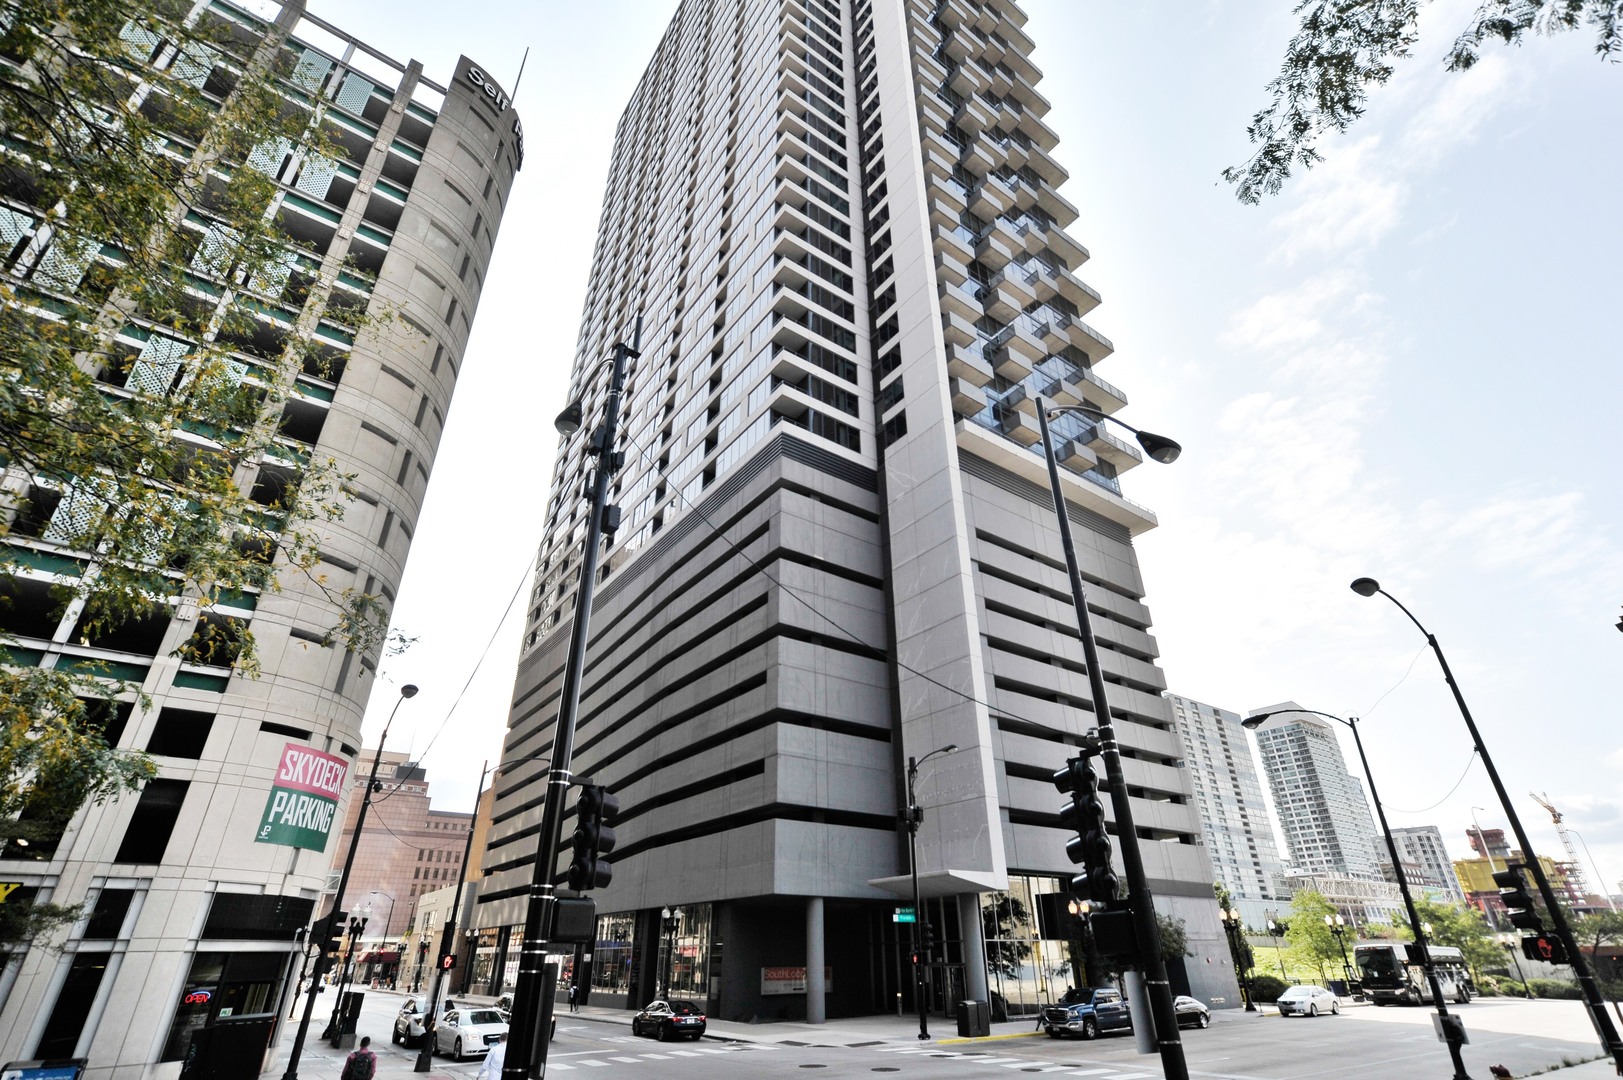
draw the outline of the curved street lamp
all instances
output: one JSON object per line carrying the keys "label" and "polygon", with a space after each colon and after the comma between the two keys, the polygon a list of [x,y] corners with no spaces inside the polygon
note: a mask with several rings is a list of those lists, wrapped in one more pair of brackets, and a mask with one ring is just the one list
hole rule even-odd
{"label": "curved street lamp", "polygon": [[1454,1080],[1469,1080],[1462,1057],[1461,1047],[1465,1039],[1463,1023],[1448,1011],[1427,942],[1427,928],[1420,918],[1403,869],[1358,729],[1358,717],[1344,718],[1318,710],[1295,708],[1273,710],[1250,716],[1242,720],[1242,727],[1253,730],[1270,718],[1284,714],[1306,713],[1332,720],[1351,729],[1390,856],[1395,876],[1402,895],[1438,1016],[1439,1025],[1448,1047],[1454,1070]]}
{"label": "curved street lamp", "polygon": [[927,924],[921,902],[917,862],[916,839],[919,826],[922,822],[922,809],[918,806],[915,791],[915,780],[920,766],[934,756],[950,753],[958,749],[957,744],[948,744],[929,752],[917,760],[909,756],[907,768],[907,802],[905,813],[909,839],[910,867],[914,905],[913,946],[916,1003],[919,1021],[919,1040],[928,1040],[926,1000],[927,942]]}
{"label": "curved street lamp", "polygon": [[1493,763],[1435,635],[1429,632],[1409,610],[1371,577],[1359,577],[1349,587],[1361,596],[1383,595],[1402,611],[1424,636],[1435,655],[1502,807],[1519,843],[1526,867],[1536,883],[1556,933],[1564,948],[1585,999],[1591,1019],[1602,1044],[1619,1072],[1623,1074],[1623,1042],[1607,1010],[1604,998],[1579,948],[1565,914],[1522,825],[1521,821]]}
{"label": "curved street lamp", "polygon": [[[418,686],[407,683],[399,688],[399,697],[391,710],[377,748],[363,795],[350,845],[328,917],[341,916],[343,901],[361,834],[374,791],[378,787],[377,774],[389,730],[401,704],[418,693]],[[289,1058],[282,1080],[297,1080],[299,1063],[318,994],[321,990],[320,977],[327,970],[324,966],[325,956],[316,961],[302,1016],[290,1051]],[[338,1009],[335,1004],[332,1024],[336,1026]]]}
{"label": "curved street lamp", "polygon": [[1179,457],[1182,448],[1175,440],[1136,429],[1090,405],[1046,407],[1041,395],[1034,395],[1042,442],[1078,626],[1115,823],[1135,933],[1156,1042],[1166,1080],[1189,1080],[1161,944],[1160,932],[1138,842],[1129,795],[1108,702],[1104,678],[1075,550],[1048,422],[1050,417],[1072,412],[1116,423],[1132,433],[1153,460],[1169,464]]}

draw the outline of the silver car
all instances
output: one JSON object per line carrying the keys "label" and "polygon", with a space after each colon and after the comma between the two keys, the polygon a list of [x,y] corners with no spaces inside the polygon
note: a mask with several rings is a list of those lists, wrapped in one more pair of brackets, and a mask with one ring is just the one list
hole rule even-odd
{"label": "silver car", "polygon": [[1339,1014],[1339,1000],[1336,995],[1324,987],[1298,985],[1289,988],[1281,994],[1276,1003],[1280,1016],[1296,1015],[1317,1016],[1322,1013]]}

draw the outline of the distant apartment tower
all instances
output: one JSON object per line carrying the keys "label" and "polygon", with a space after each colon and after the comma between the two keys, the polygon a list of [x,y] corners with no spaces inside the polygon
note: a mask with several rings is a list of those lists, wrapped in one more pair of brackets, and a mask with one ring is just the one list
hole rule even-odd
{"label": "distant apartment tower", "polygon": [[1268,910],[1275,910],[1290,897],[1283,887],[1284,866],[1279,857],[1252,750],[1239,714],[1168,692],[1165,696],[1172,708],[1173,719],[1185,749],[1185,771],[1190,780],[1208,854],[1217,880],[1223,883],[1236,900],[1248,926],[1265,926]]}
{"label": "distant apartment tower", "polygon": [[[596,893],[602,920],[588,973],[594,1000],[641,1005],[670,967],[674,990],[726,1018],[808,1015],[806,996],[761,975],[826,957],[829,1016],[911,1009],[910,931],[892,913],[911,893],[900,807],[906,762],[956,744],[921,770],[918,872],[938,948],[931,954],[930,1009],[947,1010],[958,993],[1027,1016],[1079,977],[1065,956],[1074,932],[1058,891],[1072,873],[1051,778],[1095,722],[1037,429],[1036,400],[1116,412],[1126,398],[1095,372],[1113,346],[1080,319],[1099,299],[1076,275],[1089,253],[1064,231],[1078,213],[1055,189],[1064,181],[1019,6],[1010,0],[731,0],[681,3],[620,121],[570,386],[585,404],[586,427],[560,446],[503,757],[524,762],[501,773],[478,913],[482,967],[499,983],[523,922],[588,510],[581,493],[608,384],[601,364],[642,319],[641,355],[629,367],[614,495],[622,516],[606,553],[593,611],[573,772],[613,789],[621,803],[613,885]],[[1065,508],[1074,524],[1149,877],[1163,911],[1187,919],[1196,994],[1238,995],[1207,955],[1224,955],[1199,821],[1183,774],[1132,540],[1156,518],[1122,496],[1117,474],[1140,462],[1139,452],[1097,424],[1071,413],[1054,420]],[[659,926],[664,906],[681,914],[672,957]],[[1029,955],[1029,966],[986,960]]]}
{"label": "distant apartment tower", "polygon": [[[83,905],[85,916],[49,948],[13,951],[0,976],[0,1060],[88,1058],[88,1077],[177,1077],[194,1035],[224,1017],[276,1023],[264,1067],[275,1068],[288,992],[298,979],[303,946],[297,936],[316,911],[339,832],[335,822],[321,851],[255,842],[285,747],[327,751],[349,763],[347,801],[359,787],[357,746],[378,657],[321,644],[335,614],[324,593],[352,586],[391,605],[406,561],[521,147],[514,114],[486,76],[464,56],[445,85],[427,79],[419,62],[400,64],[290,2],[272,14],[216,0],[164,9],[207,21],[231,47],[195,56],[181,54],[144,26],[128,24],[132,94],[146,95],[140,65],[182,68],[205,97],[232,92],[243,60],[264,46],[286,63],[278,88],[287,110],[322,110],[332,158],[312,158],[302,146],[266,144],[216,169],[258,169],[278,184],[268,213],[285,229],[286,273],[242,282],[217,273],[205,242],[186,268],[199,326],[211,305],[244,304],[258,331],[231,346],[244,383],[262,386],[285,347],[308,344],[318,359],[290,378],[277,452],[245,466],[256,492],[298,483],[302,460],[333,458],[355,496],[342,520],[320,524],[321,582],[289,574],[280,593],[222,595],[212,604],[171,597],[175,615],[146,621],[130,633],[88,644],[69,616],[46,619],[49,586],[94,568],[96,554],[65,549],[48,525],[37,535],[8,537],[29,550],[28,569],[9,582],[10,662],[45,666],[97,664],[133,685],[105,730],[115,746],[152,753],[160,772],[140,793],[80,811],[57,841],[0,852],[0,876],[51,902]],[[94,268],[53,255],[50,207],[29,206],[9,179],[0,198],[5,283],[19,295],[90,295]],[[116,367],[94,371],[108,397],[142,394],[183,369],[190,341],[133,309],[108,318],[92,353],[135,357],[127,384]],[[175,652],[202,620],[249,622],[263,669],[259,677],[181,661]],[[204,163],[222,146],[189,129],[163,141],[177,168]],[[208,205],[202,200],[185,227],[206,238]],[[395,928],[401,927],[410,899],[396,894]],[[103,249],[90,263],[117,258]]]}
{"label": "distant apartment tower", "polygon": [[1449,901],[1464,903],[1465,896],[1455,872],[1453,863],[1446,850],[1440,830],[1435,826],[1393,828],[1392,834],[1400,859],[1405,863],[1414,865],[1422,877],[1422,883],[1429,888],[1437,890]]}
{"label": "distant apartment tower", "polygon": [[1292,872],[1343,875],[1358,879],[1379,880],[1383,879],[1376,853],[1376,826],[1361,782],[1349,772],[1332,722],[1299,710],[1293,701],[1253,711],[1281,713],[1263,722],[1254,732],[1275,808],[1285,836],[1287,861]]}
{"label": "distant apartment tower", "polygon": [[[377,774],[388,798],[377,797],[370,806],[367,827],[362,831],[345,897],[346,908],[358,903],[371,907],[370,920],[363,938],[368,942],[398,943],[403,932],[412,925],[416,897],[464,879],[463,854],[475,814],[432,809],[426,770],[405,754],[385,751]],[[341,870],[353,839],[360,801],[351,799],[333,856],[332,872]],[[370,763],[376,751],[367,748],[360,760]]]}

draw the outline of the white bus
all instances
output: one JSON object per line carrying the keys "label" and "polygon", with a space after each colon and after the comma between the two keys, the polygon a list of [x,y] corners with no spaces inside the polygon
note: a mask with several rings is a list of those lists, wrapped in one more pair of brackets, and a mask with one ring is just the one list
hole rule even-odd
{"label": "white bus", "polygon": [[[1435,1004],[1416,947],[1412,943],[1371,942],[1355,944],[1354,955],[1364,992],[1374,1004]],[[1443,996],[1459,1004],[1469,1002],[1474,992],[1467,965],[1459,948],[1432,945],[1429,950]]]}

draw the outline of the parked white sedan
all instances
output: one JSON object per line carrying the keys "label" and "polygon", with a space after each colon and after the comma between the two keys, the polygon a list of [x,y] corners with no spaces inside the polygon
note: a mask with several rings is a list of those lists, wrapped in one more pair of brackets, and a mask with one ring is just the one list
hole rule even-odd
{"label": "parked white sedan", "polygon": [[494,1008],[473,1008],[450,1010],[444,1014],[433,1030],[434,1052],[451,1055],[457,1061],[465,1060],[468,1056],[485,1054],[508,1030],[508,1025]]}

